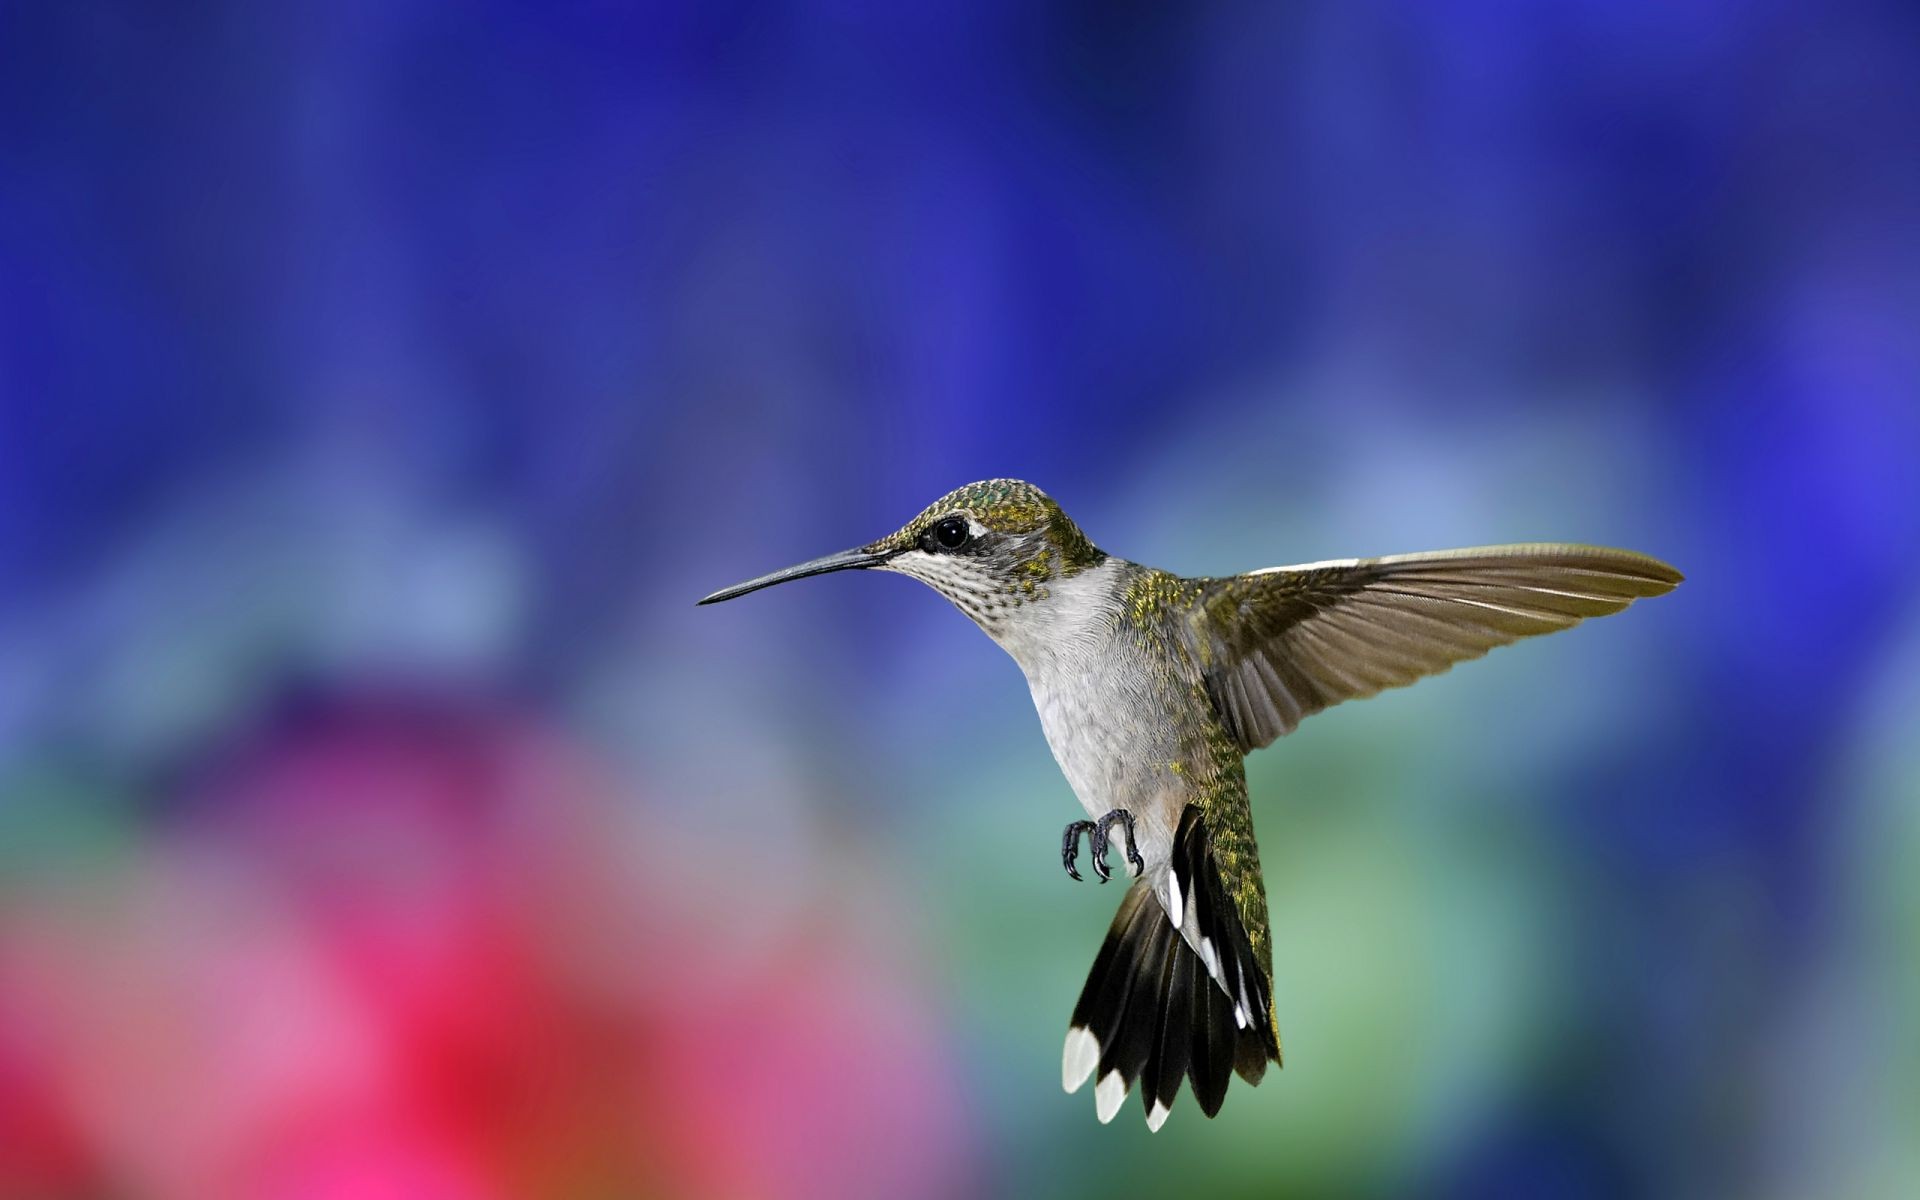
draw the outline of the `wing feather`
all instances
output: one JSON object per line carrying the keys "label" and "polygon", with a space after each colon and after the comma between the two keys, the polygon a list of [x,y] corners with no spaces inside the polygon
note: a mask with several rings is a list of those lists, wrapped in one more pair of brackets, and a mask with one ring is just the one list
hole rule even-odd
{"label": "wing feather", "polygon": [[1661,561],[1629,551],[1555,543],[1484,547],[1273,568],[1233,577],[1201,580],[1201,596],[1185,627],[1191,648],[1226,724],[1245,750],[1267,745],[1310,715],[1334,704],[1414,682],[1518,639],[1566,629],[1585,619],[1617,613],[1639,598],[1663,594],[1682,581],[1680,573]]}

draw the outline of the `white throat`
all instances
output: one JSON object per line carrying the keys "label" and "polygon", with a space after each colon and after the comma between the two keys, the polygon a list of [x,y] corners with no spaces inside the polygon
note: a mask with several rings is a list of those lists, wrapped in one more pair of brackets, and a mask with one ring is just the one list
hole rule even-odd
{"label": "white throat", "polygon": [[984,629],[1011,655],[1032,680],[1067,665],[1076,664],[1097,653],[1112,629],[1112,619],[1119,603],[1117,576],[1122,565],[1119,559],[1108,557],[1091,567],[1070,576],[1055,579],[1045,584],[1047,596],[1028,602]]}

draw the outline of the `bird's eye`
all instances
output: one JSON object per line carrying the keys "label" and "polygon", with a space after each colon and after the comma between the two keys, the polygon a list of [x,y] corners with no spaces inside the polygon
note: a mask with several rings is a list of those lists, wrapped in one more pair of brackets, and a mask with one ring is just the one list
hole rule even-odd
{"label": "bird's eye", "polygon": [[936,523],[931,530],[933,541],[939,548],[950,551],[958,550],[970,540],[971,533],[967,520],[957,516],[949,516]]}

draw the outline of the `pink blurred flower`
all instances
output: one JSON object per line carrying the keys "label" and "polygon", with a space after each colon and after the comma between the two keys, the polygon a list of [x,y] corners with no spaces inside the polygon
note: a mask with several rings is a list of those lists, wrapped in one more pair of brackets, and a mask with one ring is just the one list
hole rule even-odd
{"label": "pink blurred flower", "polygon": [[176,817],[85,878],[17,886],[0,922],[0,1183],[9,1195],[97,1194],[281,1200],[470,1200],[549,1195],[901,1196],[963,1193],[966,1135],[954,1078],[923,996],[841,933],[821,927],[770,955],[725,954],[730,912],[697,907],[660,881],[655,860],[700,861],[704,848],[639,824],[636,804],[571,748],[512,714],[430,705],[339,708],[286,723],[216,764],[174,801]]}

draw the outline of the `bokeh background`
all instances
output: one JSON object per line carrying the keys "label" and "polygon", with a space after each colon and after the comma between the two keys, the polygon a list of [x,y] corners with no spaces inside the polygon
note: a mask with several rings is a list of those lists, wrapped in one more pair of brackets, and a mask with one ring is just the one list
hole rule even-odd
{"label": "bokeh background", "polygon": [[[64,3],[0,9],[0,1193],[21,1198],[961,1197],[978,1195],[1911,1196],[1920,1185],[1920,35],[1908,4],[1411,0],[1223,7],[992,2],[767,4]],[[1250,763],[1273,911],[1285,1068],[1205,1122],[1188,1101],[1151,1137],[1132,1102],[1109,1128],[1057,1085],[1063,1025],[1119,893],[1061,876],[1057,832],[1076,813],[1012,662],[937,598],[900,577],[834,576],[706,610],[691,601],[719,585],[880,535],[956,484],[1003,474],[1039,481],[1110,551],[1188,573],[1482,542],[1562,538],[1636,547],[1678,563],[1690,581],[1671,597],[1319,718]]]}

